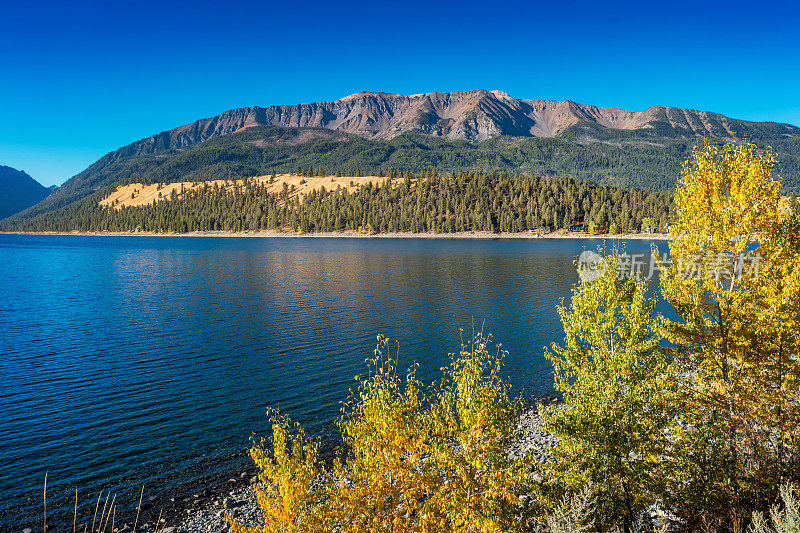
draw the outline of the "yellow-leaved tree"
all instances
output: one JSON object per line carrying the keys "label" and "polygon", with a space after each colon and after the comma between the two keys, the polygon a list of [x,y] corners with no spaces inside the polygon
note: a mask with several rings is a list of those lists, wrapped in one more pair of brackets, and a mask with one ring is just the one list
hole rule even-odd
{"label": "yellow-leaved tree", "polygon": [[264,519],[264,527],[248,528],[229,517],[234,533],[279,532],[312,533],[334,531],[343,532],[494,533],[515,530],[519,492],[526,475],[526,458],[510,458],[508,452],[515,439],[520,404],[508,397],[508,385],[501,378],[503,351],[490,352],[488,339],[478,334],[455,355],[441,382],[427,389],[418,381],[413,366],[404,377],[397,374],[396,361],[388,356],[388,342],[381,337],[373,358],[369,362],[369,371],[344,407],[339,423],[344,448],[330,473],[325,474],[317,461],[317,446],[310,443],[298,427],[292,432],[287,420],[275,417],[271,450],[262,444],[250,451],[260,471],[258,497]]}
{"label": "yellow-leaved tree", "polygon": [[509,451],[516,438],[515,429],[521,407],[520,403],[509,398],[508,384],[501,378],[503,353],[499,349],[494,353],[489,351],[489,339],[477,334],[467,345],[462,345],[460,352],[452,356],[451,364],[443,379],[435,389],[430,411],[432,424],[431,443],[432,460],[430,465],[436,477],[435,488],[430,499],[433,520],[429,524],[429,531],[494,532],[514,530],[518,500],[516,493],[527,474],[525,457],[509,458]]}
{"label": "yellow-leaved tree", "polygon": [[334,477],[327,488],[326,525],[343,532],[380,531],[420,531],[409,526],[418,522],[425,513],[426,497],[431,483],[430,474],[424,463],[428,447],[430,420],[424,408],[424,398],[413,368],[408,371],[404,379],[397,375],[396,362],[386,355],[388,345],[386,339],[380,338],[374,358],[369,361],[369,375],[360,381],[358,388],[344,407],[340,423],[344,446],[350,452],[343,458],[337,459],[334,470]]}
{"label": "yellow-leaved tree", "polygon": [[[260,490],[257,495],[265,525],[260,531],[276,533],[296,533],[321,531],[323,494],[319,486],[314,484],[319,474],[317,446],[307,438],[301,427],[291,424],[287,418],[281,416],[276,412],[271,412],[273,434],[271,443],[260,442],[251,449],[250,454],[259,471]],[[231,528],[234,533],[248,532],[253,530],[231,519]]]}
{"label": "yellow-leaved tree", "polygon": [[683,503],[681,511],[695,521],[694,509],[729,520],[747,509],[760,506],[775,493],[779,480],[797,466],[796,450],[798,421],[797,390],[800,367],[798,360],[798,313],[800,309],[800,245],[797,220],[781,193],[781,182],[774,177],[776,158],[748,143],[718,145],[707,143],[697,149],[686,165],[675,196],[677,218],[671,229],[671,256],[661,282],[663,296],[675,309],[679,319],[667,323],[667,337],[674,343],[678,374],[685,396],[685,429],[682,433],[686,464],[673,489]]}

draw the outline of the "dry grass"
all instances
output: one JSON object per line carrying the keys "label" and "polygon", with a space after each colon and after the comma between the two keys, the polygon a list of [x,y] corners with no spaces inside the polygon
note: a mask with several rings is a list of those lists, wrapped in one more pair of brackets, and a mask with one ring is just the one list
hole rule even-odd
{"label": "dry grass", "polygon": [[[200,189],[206,184],[211,187],[215,185],[231,190],[235,186],[244,184],[244,180],[214,180],[210,181],[193,182],[189,181],[146,185],[137,183],[121,186],[98,203],[102,206],[118,208],[152,205],[153,202],[168,201],[174,190],[179,199],[186,191]],[[320,177],[306,177],[288,174],[280,174],[275,177],[274,182],[270,184],[270,176],[259,176],[252,179],[266,186],[268,193],[280,193],[283,189],[284,182],[289,188],[296,187],[291,197],[300,196],[300,200],[314,190],[318,190],[323,187],[327,190],[335,190],[339,187],[350,192],[370,183],[377,187],[382,184],[389,178],[374,176],[359,177],[347,176],[336,177],[331,175]],[[398,185],[402,180],[394,179],[393,186]]]}
{"label": "dry grass", "polygon": [[[96,500],[94,512],[92,516],[91,525],[88,524],[88,515],[82,533],[111,533],[115,531],[116,527],[116,516],[117,504],[116,499],[117,495],[109,492],[105,493],[105,499],[103,499],[103,491],[101,491]],[[73,523],[72,533],[79,533],[77,522],[79,502],[78,490],[76,487],[74,495],[74,500]],[[43,515],[43,532],[47,533],[47,473],[44,480],[43,500],[44,506]],[[135,533],[138,525],[141,510],[144,488],[142,485],[139,501],[136,510],[136,517],[133,528],[132,533]],[[156,525],[155,533],[161,533],[166,525],[162,520],[163,509],[160,509]],[[103,502],[102,510],[100,506],[101,499]]]}

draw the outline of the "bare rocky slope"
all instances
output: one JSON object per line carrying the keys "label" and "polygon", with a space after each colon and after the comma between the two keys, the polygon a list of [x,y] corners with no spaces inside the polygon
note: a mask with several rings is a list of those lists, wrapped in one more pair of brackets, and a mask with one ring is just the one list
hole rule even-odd
{"label": "bare rocky slope", "polygon": [[141,149],[173,148],[190,145],[256,125],[271,125],[291,127],[320,127],[361,136],[369,139],[388,140],[405,133],[416,132],[453,139],[480,141],[503,135],[551,137],[580,122],[621,130],[649,129],[660,135],[672,130],[672,135],[697,135],[718,138],[761,138],[765,136],[800,135],[800,128],[788,124],[751,122],[734,119],[715,113],[670,107],[655,106],[641,112],[579,104],[568,100],[558,101],[516,99],[504,92],[477,89],[464,92],[436,92],[408,96],[378,92],[362,92],[329,102],[242,108],[227,111],[215,117],[200,120],[141,141]]}

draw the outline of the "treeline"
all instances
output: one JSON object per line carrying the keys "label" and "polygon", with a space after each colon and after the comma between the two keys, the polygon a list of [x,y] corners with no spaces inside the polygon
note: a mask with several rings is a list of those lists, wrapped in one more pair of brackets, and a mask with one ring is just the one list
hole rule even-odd
{"label": "treeline", "polygon": [[390,171],[381,185],[365,185],[349,192],[342,187],[327,191],[324,185],[302,198],[286,185],[280,192],[270,192],[266,183],[251,178],[223,186],[208,184],[147,206],[104,208],[98,205],[99,195],[61,211],[29,220],[8,221],[6,229],[29,231],[141,231],[160,232],[284,230],[304,232],[361,231],[369,233],[388,232],[425,232],[448,233],[470,231],[508,232],[571,230],[598,233],[626,233],[647,230],[666,232],[672,206],[671,193],[623,189],[568,177],[549,179],[528,175],[476,171],[444,174],[429,170],[419,175],[402,171]]}
{"label": "treeline", "polygon": [[[403,169],[419,175],[434,167],[440,173],[471,171],[520,173],[542,176],[567,176],[620,187],[672,191],[684,161],[698,141],[697,137],[666,128],[619,130],[576,124],[554,138],[501,136],[476,143],[418,134],[401,135],[389,141],[369,140],[354,135],[318,128],[288,128],[273,126],[260,126],[186,145],[176,140],[152,143],[138,142],[108,154],[68,181],[42,202],[13,217],[15,221],[30,220],[72,206],[102,189],[129,179],[143,183],[232,179],[293,171],[298,166],[339,170],[346,175],[387,173],[392,169]],[[800,191],[800,137],[773,138],[765,136],[756,142],[771,145],[778,158],[786,192]]]}

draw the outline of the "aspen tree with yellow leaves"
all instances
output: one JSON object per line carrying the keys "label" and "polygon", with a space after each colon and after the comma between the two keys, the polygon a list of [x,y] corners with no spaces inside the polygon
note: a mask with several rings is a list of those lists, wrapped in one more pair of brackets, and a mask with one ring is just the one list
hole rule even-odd
{"label": "aspen tree with yellow leaves", "polygon": [[[273,434],[270,446],[263,442],[257,444],[252,448],[250,453],[259,471],[260,489],[257,496],[262,512],[264,524],[260,531],[278,533],[297,533],[321,531],[321,503],[323,494],[319,486],[314,484],[319,473],[317,445],[308,439],[302,429],[277,413],[271,412]],[[232,519],[230,529],[235,533],[252,531]]]}
{"label": "aspen tree with yellow leaves", "polygon": [[682,435],[686,461],[683,478],[675,485],[687,515],[699,511],[730,520],[747,509],[763,507],[775,494],[781,479],[797,478],[800,413],[798,409],[800,285],[800,226],[786,199],[781,197],[781,183],[774,175],[776,162],[772,153],[759,151],[754,145],[745,143],[720,146],[709,144],[700,147],[686,164],[675,197],[677,217],[671,229],[671,264],[661,280],[663,296],[674,307],[679,319],[666,324],[667,337],[676,347],[677,375],[685,394],[685,428]]}

